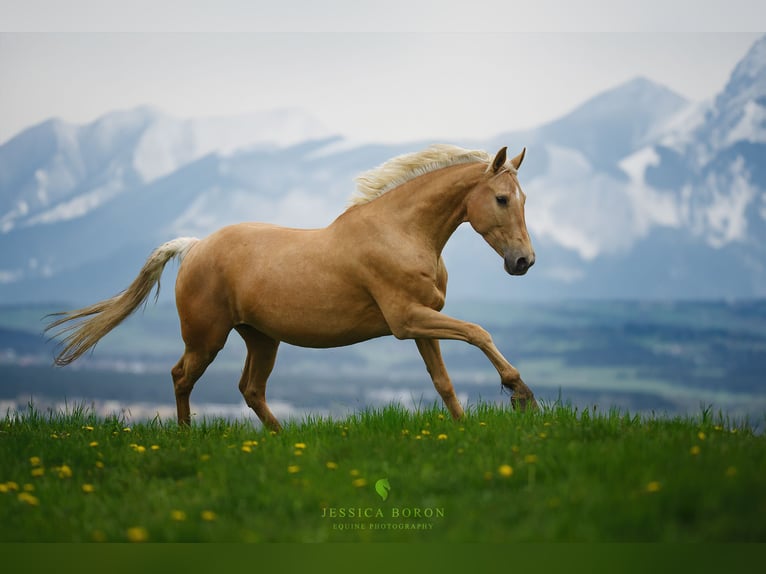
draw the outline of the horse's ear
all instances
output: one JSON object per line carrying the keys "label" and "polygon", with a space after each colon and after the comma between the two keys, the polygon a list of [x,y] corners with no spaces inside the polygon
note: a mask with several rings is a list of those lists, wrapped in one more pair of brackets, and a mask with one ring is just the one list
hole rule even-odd
{"label": "horse's ear", "polygon": [[497,153],[493,161],[492,166],[493,172],[496,173],[504,166],[507,160],[507,147],[502,147]]}
{"label": "horse's ear", "polygon": [[522,152],[511,160],[511,163],[516,170],[518,170],[523,161],[525,154],[526,150],[525,146],[522,150]]}

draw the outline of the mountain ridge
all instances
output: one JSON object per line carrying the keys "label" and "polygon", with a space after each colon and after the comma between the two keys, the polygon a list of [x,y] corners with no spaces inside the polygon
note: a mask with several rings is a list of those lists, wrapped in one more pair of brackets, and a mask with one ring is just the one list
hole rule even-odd
{"label": "mountain ridge", "polygon": [[[461,298],[497,298],[512,293],[528,298],[617,297],[756,297],[766,295],[764,260],[766,240],[766,79],[766,35],[738,63],[724,89],[708,102],[693,102],[642,76],[595,95],[562,117],[531,130],[504,133],[476,144],[489,150],[509,144],[529,148],[519,179],[528,197],[527,219],[540,264],[524,280],[509,281],[481,239],[461,231],[448,245],[444,255],[451,270],[451,295]],[[250,122],[233,118],[178,119],[147,106],[107,114],[81,127],[52,119],[29,128],[0,146],[0,297],[4,302],[104,298],[123,288],[124,277],[137,271],[151,247],[176,235],[204,235],[227,223],[253,219],[300,227],[327,226],[345,207],[357,174],[396,155],[422,148],[427,142],[353,145],[299,110],[277,110],[252,116]],[[75,286],[79,272],[85,285],[94,272],[101,280],[80,290]]]}

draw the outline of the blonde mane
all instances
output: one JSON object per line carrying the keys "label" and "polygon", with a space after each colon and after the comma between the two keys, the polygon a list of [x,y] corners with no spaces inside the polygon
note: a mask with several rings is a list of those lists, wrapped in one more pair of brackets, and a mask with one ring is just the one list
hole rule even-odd
{"label": "blonde mane", "polygon": [[[356,179],[357,189],[355,194],[350,198],[349,207],[365,204],[370,202],[391,190],[415,178],[433,171],[459,164],[476,162],[480,162],[488,165],[492,162],[493,157],[483,150],[467,150],[456,146],[445,144],[434,144],[421,151],[396,157],[373,169],[359,175]],[[506,163],[506,168],[510,168],[510,163]]]}

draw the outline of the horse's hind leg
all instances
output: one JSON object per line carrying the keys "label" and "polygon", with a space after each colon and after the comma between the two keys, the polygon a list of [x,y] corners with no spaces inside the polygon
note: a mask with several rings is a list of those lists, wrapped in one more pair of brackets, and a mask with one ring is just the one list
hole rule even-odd
{"label": "horse's hind leg", "polygon": [[193,330],[181,328],[186,347],[183,355],[171,372],[173,380],[177,409],[178,421],[180,425],[187,425],[191,423],[190,395],[195,384],[215,358],[224,345],[229,332],[221,324],[217,330],[215,325],[200,325],[200,329]]}
{"label": "horse's hind leg", "polygon": [[265,426],[275,431],[279,431],[281,426],[267,405],[265,395],[267,381],[275,364],[279,341],[275,340],[247,325],[240,325],[235,328],[246,343],[248,353],[242,376],[239,385],[239,389],[247,403]]}

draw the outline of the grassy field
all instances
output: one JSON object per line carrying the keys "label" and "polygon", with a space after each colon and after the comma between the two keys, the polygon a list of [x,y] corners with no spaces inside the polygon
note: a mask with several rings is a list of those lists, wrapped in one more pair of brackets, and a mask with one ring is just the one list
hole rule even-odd
{"label": "grassy field", "polygon": [[745,426],[705,412],[694,418],[641,418],[614,411],[583,410],[557,405],[530,414],[482,404],[474,406],[464,420],[455,424],[437,407],[413,413],[397,407],[362,412],[343,420],[307,420],[289,425],[278,436],[249,424],[204,419],[185,429],[161,420],[129,426],[118,418],[101,419],[81,407],[66,413],[30,413],[0,420],[0,542],[35,541],[109,542],[222,541],[421,541],[527,542],[532,541],[632,541],[695,542],[766,541],[766,439]]}

